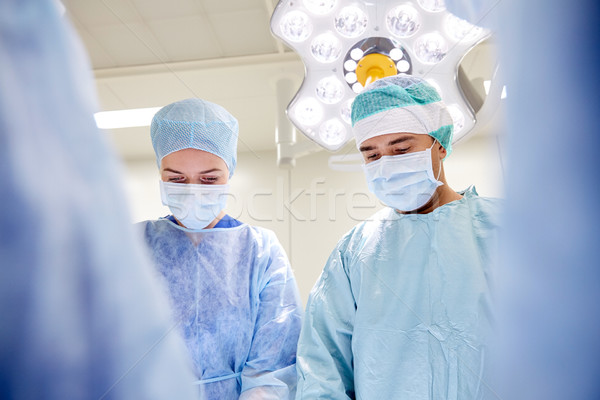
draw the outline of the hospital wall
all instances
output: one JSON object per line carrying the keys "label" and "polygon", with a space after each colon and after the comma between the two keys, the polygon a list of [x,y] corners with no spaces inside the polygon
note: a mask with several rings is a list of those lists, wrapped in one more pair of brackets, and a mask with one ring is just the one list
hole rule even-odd
{"label": "hospital wall", "polygon": [[[369,217],[384,206],[368,191],[363,171],[343,172],[331,170],[328,166],[329,152],[323,151],[299,158],[295,167],[291,169],[278,168],[276,164],[276,151],[240,152],[235,174],[230,182],[232,195],[228,201],[227,212],[247,223],[264,227],[274,231],[288,254],[299,286],[302,301],[306,303],[310,291],[338,240],[355,225]],[[455,146],[454,152],[445,162],[446,177],[450,186],[456,190],[465,189],[474,184],[481,196],[503,197],[502,147],[502,135],[491,134],[487,131],[473,136]],[[124,184],[128,193],[133,222],[157,218],[169,214],[168,208],[161,204],[158,183],[159,176],[154,158],[139,160],[125,160],[126,171]]]}

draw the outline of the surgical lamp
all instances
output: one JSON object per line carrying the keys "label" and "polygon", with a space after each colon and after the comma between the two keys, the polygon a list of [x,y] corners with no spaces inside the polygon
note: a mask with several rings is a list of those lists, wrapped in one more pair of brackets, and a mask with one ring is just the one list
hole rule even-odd
{"label": "surgical lamp", "polygon": [[305,66],[305,80],[287,108],[287,115],[297,129],[314,142],[331,151],[337,151],[352,138],[350,119],[352,101],[369,83],[387,76],[399,74],[410,74],[424,78],[438,89],[452,116],[455,128],[454,143],[464,137],[476,125],[476,112],[472,103],[480,102],[475,107],[481,107],[481,99],[471,100],[473,89],[462,84],[460,62],[471,49],[491,35],[491,31],[471,24],[448,12],[443,0],[280,0],[273,13],[270,26],[273,33],[299,54]]}

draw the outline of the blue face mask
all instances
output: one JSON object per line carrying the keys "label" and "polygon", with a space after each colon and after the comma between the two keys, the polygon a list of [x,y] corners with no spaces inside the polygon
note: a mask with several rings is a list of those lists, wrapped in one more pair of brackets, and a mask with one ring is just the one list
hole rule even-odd
{"label": "blue face mask", "polygon": [[390,156],[383,156],[377,160],[363,166],[367,179],[369,189],[385,204],[397,210],[407,212],[416,210],[427,204],[439,186],[443,185],[433,174],[431,152],[432,147],[423,151],[400,155]]}
{"label": "blue face mask", "polygon": [[177,220],[187,228],[196,230],[203,229],[211,223],[221,212],[225,208],[227,200],[227,195],[229,191],[229,185],[215,185],[185,184],[160,181],[161,198],[164,205],[168,206],[171,211]]}

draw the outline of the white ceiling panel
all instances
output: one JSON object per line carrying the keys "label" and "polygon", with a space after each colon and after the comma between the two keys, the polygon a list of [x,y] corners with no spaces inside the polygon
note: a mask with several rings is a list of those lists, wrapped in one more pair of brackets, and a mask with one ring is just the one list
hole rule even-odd
{"label": "white ceiling panel", "polygon": [[[130,76],[103,81],[98,81],[98,88],[103,87],[112,94],[106,101],[101,97],[101,103],[104,111],[123,109],[155,107],[165,105],[171,102],[194,96],[192,89],[187,83],[180,80],[177,75],[169,73],[164,74],[135,76]],[[111,103],[114,98],[119,99],[118,103]]]}
{"label": "white ceiling panel", "polygon": [[74,21],[74,25],[77,30],[82,41],[87,51],[91,63],[94,68],[109,68],[116,67],[117,64],[110,54],[86,28],[82,27],[79,23]]}
{"label": "white ceiling panel", "polygon": [[216,0],[202,0],[200,3],[207,14],[227,13],[231,13],[240,11],[244,11],[260,9],[266,10],[269,3],[272,3],[272,0],[226,0],[222,1]]}
{"label": "white ceiling panel", "polygon": [[270,33],[269,22],[270,17],[264,8],[258,9],[221,14],[212,14],[210,17],[213,27],[218,36],[223,47],[225,56],[261,54],[271,53],[277,50],[275,40]]}
{"label": "white ceiling panel", "polygon": [[223,56],[223,51],[220,45],[220,40],[213,30],[211,25],[204,16],[199,15],[195,16],[175,19],[169,19],[157,20],[148,22],[151,29],[156,35],[162,46],[167,52],[169,61],[185,61],[217,58]]}
{"label": "white ceiling panel", "polygon": [[109,25],[89,28],[90,33],[110,55],[114,60],[118,66],[143,65],[159,63],[163,60],[167,60],[167,56],[163,49],[153,34],[144,23],[129,23],[118,25]]}
{"label": "white ceiling panel", "polygon": [[134,5],[128,1],[118,0],[62,0],[67,10],[67,14],[72,18],[76,19],[83,25],[87,27],[96,27],[101,26],[135,22],[141,22],[141,15]]}
{"label": "white ceiling panel", "polygon": [[274,83],[277,76],[276,70],[271,66],[262,65],[258,66],[246,65],[242,66],[236,65],[237,66],[225,67],[217,69],[210,69],[195,71],[186,71],[178,74],[194,91],[194,93],[200,96],[210,94],[220,98],[241,98],[268,95],[274,95]]}
{"label": "white ceiling panel", "polygon": [[141,16],[148,21],[152,20],[175,19],[185,17],[196,16],[204,14],[204,11],[199,1],[195,0],[171,0],[167,1],[163,0],[130,0],[136,7]]}

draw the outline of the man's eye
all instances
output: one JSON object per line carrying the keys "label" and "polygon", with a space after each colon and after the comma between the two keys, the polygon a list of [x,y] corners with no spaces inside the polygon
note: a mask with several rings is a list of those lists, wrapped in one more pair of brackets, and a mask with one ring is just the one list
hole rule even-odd
{"label": "man's eye", "polygon": [[400,153],[401,154],[406,152],[411,149],[409,148],[411,147],[406,147],[408,148],[396,148],[396,153]]}
{"label": "man's eye", "polygon": [[376,153],[371,153],[373,154],[369,154],[367,157],[368,160],[376,159],[378,156],[378,154]]}

